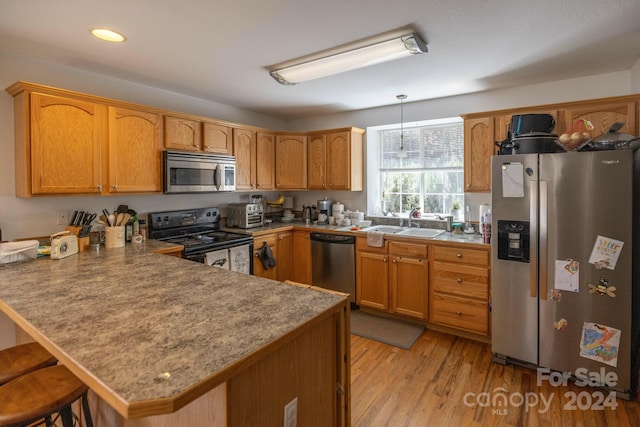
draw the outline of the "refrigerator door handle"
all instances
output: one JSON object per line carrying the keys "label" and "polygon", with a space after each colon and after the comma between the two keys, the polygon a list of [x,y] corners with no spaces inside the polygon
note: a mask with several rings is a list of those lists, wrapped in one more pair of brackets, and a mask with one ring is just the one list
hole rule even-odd
{"label": "refrigerator door handle", "polygon": [[539,229],[539,257],[538,264],[539,268],[540,298],[542,300],[547,300],[547,291],[548,285],[547,281],[548,275],[548,222],[548,181],[539,181],[540,190]]}
{"label": "refrigerator door handle", "polygon": [[537,246],[535,245],[537,233],[538,221],[538,181],[533,180],[529,182],[529,193],[530,201],[529,199],[530,215],[530,240],[531,244],[530,263],[530,297],[537,298],[538,282],[538,267],[536,250]]}

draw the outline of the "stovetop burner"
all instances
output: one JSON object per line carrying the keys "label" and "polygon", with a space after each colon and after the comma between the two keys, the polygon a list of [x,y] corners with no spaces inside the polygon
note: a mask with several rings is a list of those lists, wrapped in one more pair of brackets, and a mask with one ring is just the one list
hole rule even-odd
{"label": "stovetop burner", "polygon": [[220,216],[218,208],[202,208],[200,209],[149,213],[149,234],[151,238],[182,245],[185,247],[185,254],[196,251],[201,252],[248,244],[253,241],[252,235],[219,231]]}

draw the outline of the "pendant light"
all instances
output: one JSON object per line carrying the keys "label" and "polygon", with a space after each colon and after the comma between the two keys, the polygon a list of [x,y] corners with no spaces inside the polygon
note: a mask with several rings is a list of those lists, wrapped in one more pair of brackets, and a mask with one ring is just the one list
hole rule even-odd
{"label": "pendant light", "polygon": [[407,153],[404,148],[404,143],[403,120],[403,102],[407,97],[407,95],[403,94],[399,94],[401,95],[397,95],[397,99],[401,100],[400,101],[401,115],[401,121],[400,144],[400,148],[396,155],[399,158],[405,158],[407,157]]}

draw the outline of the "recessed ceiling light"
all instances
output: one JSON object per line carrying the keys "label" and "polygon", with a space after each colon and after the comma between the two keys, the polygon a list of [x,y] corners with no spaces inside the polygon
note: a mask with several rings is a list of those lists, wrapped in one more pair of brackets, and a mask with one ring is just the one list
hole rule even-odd
{"label": "recessed ceiling light", "polygon": [[91,34],[100,39],[111,42],[122,42],[126,41],[126,37],[118,32],[109,29],[103,28],[96,28],[91,30]]}

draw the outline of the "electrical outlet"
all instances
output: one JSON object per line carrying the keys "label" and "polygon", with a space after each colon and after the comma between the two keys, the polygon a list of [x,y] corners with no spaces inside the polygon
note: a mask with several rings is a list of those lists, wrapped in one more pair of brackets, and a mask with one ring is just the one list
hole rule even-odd
{"label": "electrical outlet", "polygon": [[66,210],[58,210],[56,214],[56,220],[58,225],[68,225],[70,218],[69,219],[70,213],[70,211]]}
{"label": "electrical outlet", "polygon": [[284,409],[284,427],[297,427],[297,403],[298,399],[296,397],[288,403]]}

